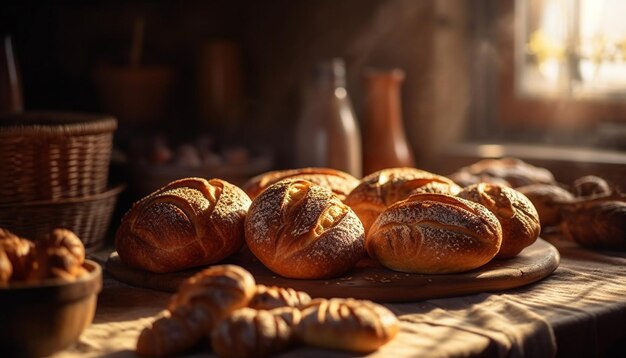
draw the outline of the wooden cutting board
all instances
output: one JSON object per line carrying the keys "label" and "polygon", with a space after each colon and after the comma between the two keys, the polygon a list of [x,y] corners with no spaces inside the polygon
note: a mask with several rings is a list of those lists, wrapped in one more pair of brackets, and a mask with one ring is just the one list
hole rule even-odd
{"label": "wooden cutting board", "polygon": [[[338,278],[321,280],[305,280],[284,278],[268,270],[247,250],[227,259],[223,263],[237,264],[249,270],[260,284],[288,287],[307,292],[313,297],[351,297],[359,299],[368,299],[380,302],[405,302],[445,297],[450,297],[483,292],[504,290],[518,287],[538,281],[550,275],[559,265],[560,256],[556,248],[544,240],[538,239],[535,243],[522,251],[517,257],[506,260],[495,260],[475,270],[456,274],[434,275],[410,274],[392,271],[378,265],[363,265]],[[110,275],[121,281],[135,286],[171,292],[175,292],[181,282],[203,268],[198,268],[174,273],[158,274],[129,268],[122,263],[117,253],[113,252],[107,261],[106,268]]]}

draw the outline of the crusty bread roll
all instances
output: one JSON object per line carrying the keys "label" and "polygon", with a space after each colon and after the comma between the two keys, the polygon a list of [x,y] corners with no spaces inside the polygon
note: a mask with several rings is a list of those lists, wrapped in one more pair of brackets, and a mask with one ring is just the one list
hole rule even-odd
{"label": "crusty bread roll", "polygon": [[274,286],[259,285],[257,285],[255,294],[249,303],[248,307],[255,309],[259,309],[268,310],[276,308],[288,306],[291,307],[300,307],[309,303],[311,298],[306,292],[298,291],[291,288],[286,288]]}
{"label": "crusty bread roll", "polygon": [[344,350],[361,353],[372,352],[392,339],[400,329],[396,316],[384,306],[365,300],[344,299],[334,298],[332,299],[315,299],[306,307],[302,309],[302,318],[300,323],[296,328],[296,333],[301,340],[310,345],[325,348]]}
{"label": "crusty bread roll", "polygon": [[460,198],[443,194],[415,194],[404,200],[392,205],[379,216],[372,226],[366,238],[366,247],[368,254],[389,269],[404,272],[431,274],[453,273],[470,270],[481,266],[490,261],[499,251],[502,240],[502,229],[496,217],[482,205]]}
{"label": "crusty bread roll", "polygon": [[626,250],[626,197],[618,193],[605,197],[598,197],[577,201],[563,207],[563,219],[561,226],[565,237],[578,243],[586,247],[595,249]]}
{"label": "crusty bread roll", "polygon": [[175,181],[158,190],[134,204],[132,208],[126,213],[116,234],[115,245],[121,260],[128,266],[157,273],[172,272],[192,267],[216,263],[238,251],[244,242],[243,231],[244,220],[251,201],[241,189],[220,179],[187,178]]}
{"label": "crusty bread roll", "polygon": [[514,188],[526,185],[537,184],[556,184],[555,179],[551,172],[547,169],[534,166],[517,158],[500,158],[498,159],[483,159],[471,165],[461,168],[455,173],[449,176],[457,177],[459,172],[466,172],[475,176],[486,176],[494,178],[501,178],[505,180]]}
{"label": "crusty bread roll", "polygon": [[15,281],[26,280],[30,274],[36,267],[35,244],[29,240],[19,237],[7,230],[0,228],[0,247],[2,248],[11,264],[12,272],[11,281]]}
{"label": "crusty bread roll", "polygon": [[496,216],[500,223],[502,230],[502,242],[496,258],[504,259],[513,257],[520,253],[525,247],[529,246],[536,241],[541,231],[539,217],[537,212],[531,201],[521,193],[514,189],[502,185],[486,183],[481,183],[472,185],[466,188],[457,195],[460,197],[478,203],[484,206]]}
{"label": "crusty bread roll", "polygon": [[40,280],[48,278],[60,278],[68,281],[72,281],[88,272],[82,267],[85,259],[85,250],[82,242],[72,231],[58,227],[35,242],[36,259],[37,263],[35,269],[30,272],[28,280]]}
{"label": "crusty bread roll", "polygon": [[326,188],[301,179],[287,179],[272,185],[259,195],[251,205],[245,224],[245,236],[249,249],[264,265],[274,272],[285,277],[309,279],[324,278],[337,276],[351,269],[364,254],[364,236],[363,227],[355,213],[334,194]]}
{"label": "crusty bread roll", "polygon": [[150,326],[143,330],[138,339],[136,351],[139,355],[150,356],[169,356],[181,353],[190,348],[213,329],[215,325],[237,309],[247,306],[255,291],[256,285],[253,276],[243,268],[233,265],[218,265],[203,270],[184,281],[177,292],[170,301],[167,312]]}
{"label": "crusty bread roll", "polygon": [[11,262],[5,252],[3,246],[0,245],[0,285],[2,285],[8,283],[12,275],[13,271],[12,265]]}
{"label": "crusty bread roll", "polygon": [[325,187],[333,192],[342,200],[359,184],[359,180],[351,175],[342,171],[330,168],[323,168],[309,167],[305,168],[273,171],[261,174],[250,179],[243,187],[244,191],[253,199],[257,197],[261,192],[271,185],[281,180],[290,178],[293,179],[302,179],[310,181],[315,184]]}
{"label": "crusty bread roll", "polygon": [[539,216],[540,223],[543,228],[550,226],[558,226],[561,222],[561,204],[574,200],[574,196],[568,191],[555,185],[545,184],[534,184],[516,188],[516,190],[523,194],[531,201]]}
{"label": "crusty bread roll", "polygon": [[250,357],[265,357],[285,350],[293,342],[293,328],[279,315],[267,310],[257,310],[246,307],[234,311],[232,315],[220,322],[211,333],[211,342],[213,351],[221,357],[245,358]]}
{"label": "crusty bread roll", "polygon": [[348,196],[345,201],[355,212],[363,224],[366,234],[378,215],[395,202],[402,200],[414,193],[439,193],[456,195],[461,189],[453,181],[445,177],[415,168],[394,168],[384,169],[373,173],[363,178],[361,182]]}
{"label": "crusty bread roll", "polygon": [[573,182],[572,189],[575,196],[580,197],[588,197],[607,196],[611,194],[612,190],[610,186],[607,181],[600,177],[592,175],[588,175],[577,179]]}
{"label": "crusty bread roll", "polygon": [[510,187],[511,185],[508,181],[502,178],[491,176],[487,174],[478,174],[474,175],[466,171],[458,171],[454,173],[447,176],[449,178],[459,185],[459,186],[464,187],[483,182],[499,184]]}

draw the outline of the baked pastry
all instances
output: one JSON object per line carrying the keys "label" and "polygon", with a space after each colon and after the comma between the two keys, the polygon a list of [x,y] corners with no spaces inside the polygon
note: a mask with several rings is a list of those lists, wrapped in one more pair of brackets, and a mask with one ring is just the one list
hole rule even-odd
{"label": "baked pastry", "polygon": [[563,206],[563,219],[561,227],[566,237],[586,247],[598,249],[626,250],[626,197],[616,194],[607,197],[603,197],[579,201]]}
{"label": "baked pastry", "polygon": [[351,269],[364,254],[364,236],[363,227],[355,213],[334,194],[326,188],[301,179],[286,179],[270,186],[255,199],[250,208],[245,224],[245,235],[247,244],[250,250],[267,268],[284,277],[309,279],[326,278],[337,276]]}
{"label": "baked pastry", "polygon": [[33,242],[15,235],[7,230],[0,228],[0,247],[5,253],[11,264],[12,270],[11,281],[15,281],[26,280],[30,274],[35,269],[36,263],[35,265],[36,260],[34,246]]}
{"label": "baked pastry", "polygon": [[502,243],[496,257],[502,259],[514,257],[522,251],[525,247],[529,246],[536,241],[541,230],[538,213],[530,200],[522,194],[514,189],[496,184],[482,183],[472,185],[461,191],[457,196],[480,204],[484,206],[496,216],[500,223],[502,230]]}
{"label": "baked pastry", "polygon": [[387,268],[397,271],[414,273],[433,274],[451,273],[467,271],[481,266],[488,262],[498,253],[502,240],[502,230],[497,218],[484,206],[465,199],[443,194],[414,194],[405,200],[398,202],[387,209],[377,218],[366,238],[366,248],[369,255]]}
{"label": "baked pastry", "polygon": [[574,200],[574,196],[568,191],[556,185],[544,184],[533,184],[516,188],[516,190],[523,194],[531,201],[539,216],[540,223],[543,228],[550,226],[555,226],[560,224],[561,220],[561,204]]}
{"label": "baked pastry", "polygon": [[489,183],[499,184],[510,187],[511,185],[508,181],[502,178],[491,176],[487,174],[479,174],[475,175],[470,173],[466,171],[458,171],[454,173],[447,176],[449,178],[460,186],[465,187],[476,184],[484,182]]}
{"label": "baked pastry", "polygon": [[218,265],[203,270],[183,282],[178,291],[172,298],[169,304],[167,312],[150,326],[143,330],[138,339],[136,351],[139,355],[158,356],[168,356],[180,353],[190,348],[215,327],[216,324],[237,309],[247,306],[255,291],[256,286],[253,276],[243,268],[233,265]]}
{"label": "baked pastry", "polygon": [[12,265],[2,246],[0,246],[0,285],[2,285],[8,283],[12,275],[13,271]]}
{"label": "baked pastry", "polygon": [[284,320],[281,315],[265,310],[257,310],[245,307],[237,310],[230,316],[219,323],[211,334],[211,341],[213,350],[219,357],[265,357],[282,351],[289,347],[293,340],[293,327]]}
{"label": "baked pastry", "polygon": [[115,245],[121,260],[128,266],[157,273],[172,272],[192,267],[216,263],[238,251],[244,243],[243,230],[244,219],[251,201],[241,189],[220,179],[187,178],[175,181],[158,190],[134,204],[124,216],[116,234]]}
{"label": "baked pastry", "polygon": [[375,172],[363,178],[361,182],[348,196],[345,201],[355,212],[363,224],[366,234],[374,221],[386,208],[396,202],[404,199],[414,193],[439,193],[456,195],[461,189],[453,181],[445,177],[415,168],[390,168]]}
{"label": "baked pastry", "polygon": [[72,281],[88,272],[82,267],[85,259],[85,250],[82,241],[71,231],[66,229],[58,228],[40,238],[35,244],[36,260],[36,268],[29,273],[29,280],[40,280],[48,278],[60,278],[68,281]]}
{"label": "baked pastry", "polygon": [[342,201],[359,184],[359,180],[353,176],[345,172],[330,168],[323,168],[309,167],[305,168],[273,171],[261,174],[250,179],[243,187],[244,191],[253,199],[257,197],[261,192],[271,185],[281,180],[290,178],[293,179],[302,179],[307,180],[315,184],[325,187],[335,193]]}
{"label": "baked pastry", "polygon": [[572,186],[573,193],[578,197],[586,197],[607,196],[611,194],[612,190],[608,183],[602,178],[597,176],[589,175],[588,176],[584,176],[575,180]]}
{"label": "baked pastry", "polygon": [[259,309],[268,310],[276,308],[288,306],[291,307],[300,307],[309,303],[312,298],[306,293],[301,291],[297,291],[291,288],[286,288],[274,286],[267,286],[259,284],[257,285],[255,294],[249,303],[248,307],[255,309]]}
{"label": "baked pastry", "polygon": [[315,299],[306,307],[302,309],[302,320],[296,328],[296,333],[301,340],[310,345],[325,348],[344,350],[361,353],[372,352],[392,339],[400,329],[396,316],[384,306],[366,300],[344,299],[334,298],[332,299]]}
{"label": "baked pastry", "polygon": [[537,167],[516,158],[503,158],[499,159],[484,159],[466,167],[461,168],[455,173],[449,176],[456,177],[461,172],[466,172],[472,175],[479,176],[486,176],[490,177],[501,178],[505,180],[514,188],[526,185],[535,184],[556,184],[555,179],[551,172],[544,168]]}

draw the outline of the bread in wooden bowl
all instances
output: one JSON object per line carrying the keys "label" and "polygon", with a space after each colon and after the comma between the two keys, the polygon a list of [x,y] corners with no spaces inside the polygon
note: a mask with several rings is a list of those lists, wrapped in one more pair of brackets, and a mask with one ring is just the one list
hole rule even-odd
{"label": "bread in wooden bowl", "polygon": [[363,178],[360,183],[348,196],[345,201],[355,212],[363,224],[366,234],[378,215],[391,205],[415,193],[441,193],[454,195],[462,189],[452,181],[445,177],[415,168],[404,167],[384,169],[373,173]]}
{"label": "bread in wooden bowl", "polygon": [[498,252],[496,258],[504,259],[513,257],[520,253],[524,248],[534,243],[538,237],[541,229],[538,213],[530,200],[521,193],[514,189],[497,184],[483,183],[472,185],[463,189],[457,196],[481,204],[494,214],[500,223],[502,230],[502,243]]}
{"label": "bread in wooden bowl", "polygon": [[253,201],[245,221],[245,237],[249,249],[267,268],[282,276],[292,278],[313,279],[334,277],[344,273],[353,267],[365,255],[363,226],[353,211],[328,189],[303,179],[287,179],[272,185],[264,191]]}
{"label": "bread in wooden bowl", "polygon": [[251,202],[247,195],[239,188],[223,180],[216,179],[187,178],[175,181],[158,190],[134,204],[124,216],[116,234],[115,246],[122,262],[130,267],[158,273],[172,272],[198,266],[216,263],[238,251],[244,243],[244,220]]}
{"label": "bread in wooden bowl", "polygon": [[305,168],[272,171],[258,175],[250,179],[243,187],[244,191],[253,199],[257,197],[261,192],[271,185],[283,179],[302,179],[310,181],[315,184],[323,186],[330,190],[338,196],[343,201],[347,196],[359,183],[360,180],[349,174],[342,171],[330,168],[307,167]]}
{"label": "bread in wooden bowl", "polygon": [[481,205],[458,197],[442,194],[415,194],[390,206],[376,219],[366,238],[366,248],[369,255],[387,268],[397,271],[413,273],[430,274],[456,273],[475,269],[489,262],[499,251],[502,240],[502,229],[498,220],[488,209]]}

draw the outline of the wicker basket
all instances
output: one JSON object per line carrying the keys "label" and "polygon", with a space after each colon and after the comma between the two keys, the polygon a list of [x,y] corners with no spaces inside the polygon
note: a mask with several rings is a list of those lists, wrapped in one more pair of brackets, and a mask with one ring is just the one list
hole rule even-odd
{"label": "wicker basket", "polygon": [[18,235],[33,240],[55,228],[60,227],[72,230],[83,242],[87,251],[90,252],[98,248],[104,243],[118,194],[123,190],[124,186],[118,186],[103,193],[82,198],[76,198],[51,201],[45,201],[11,204],[0,204],[0,227],[5,228]]}
{"label": "wicker basket", "polygon": [[26,112],[20,114],[0,117],[0,203],[20,203],[34,201],[78,198],[102,193],[106,190],[112,145],[113,133],[117,126],[117,122],[113,117],[72,113],[50,112]]}

